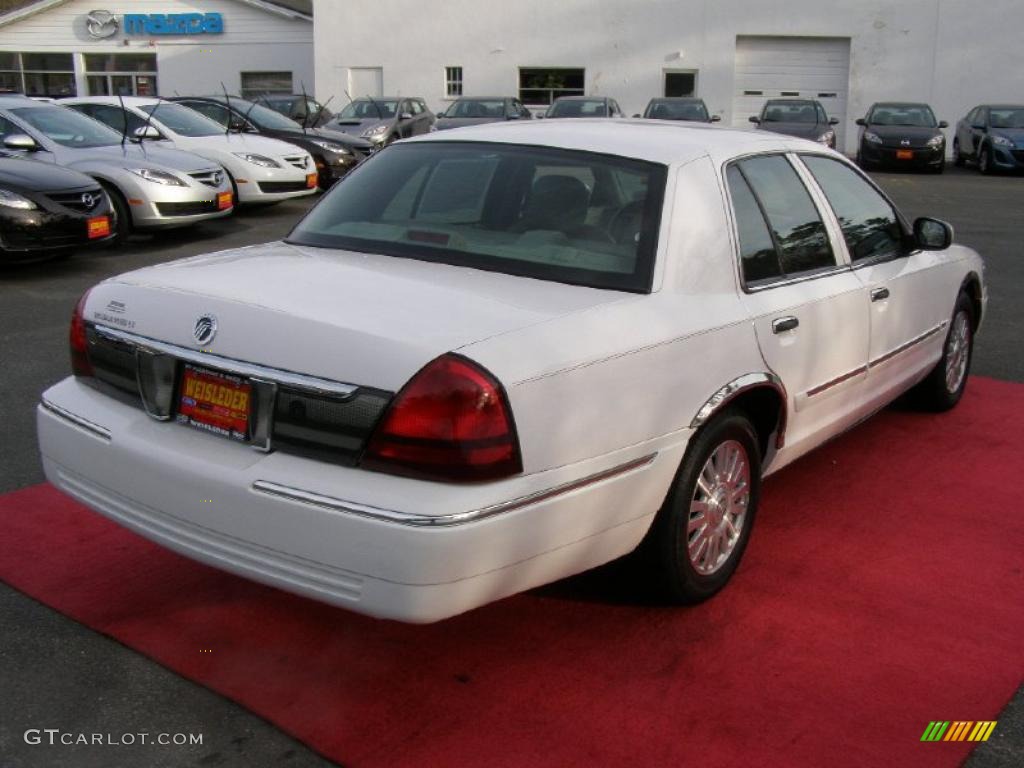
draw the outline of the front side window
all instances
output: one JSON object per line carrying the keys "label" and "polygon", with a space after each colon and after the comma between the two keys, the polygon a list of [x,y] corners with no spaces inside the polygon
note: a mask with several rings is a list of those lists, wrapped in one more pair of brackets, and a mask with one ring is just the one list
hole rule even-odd
{"label": "front side window", "polygon": [[288,243],[346,249],[449,264],[592,287],[637,292],[650,291],[666,173],[663,165],[583,152],[512,145],[462,142],[428,142],[394,146],[374,157],[330,192],[288,236]]}
{"label": "front side window", "polygon": [[[780,276],[792,277],[836,266],[837,262],[828,238],[827,231],[807,189],[789,161],[783,155],[767,155],[742,160],[734,164],[748,185],[768,225],[779,261]],[[758,262],[767,263],[766,257],[759,257]]]}
{"label": "front side window", "polygon": [[144,125],[144,120],[131,112],[117,107],[99,104],[89,104],[87,105],[72,105],[71,108],[84,113],[103,123],[112,129],[131,137],[136,129]]}
{"label": "front side window", "polygon": [[892,258],[903,255],[903,229],[891,205],[866,181],[857,173],[840,162],[830,158],[815,156],[802,156],[803,161],[823,191],[839,222],[852,262],[874,259]]}
{"label": "front side window", "polygon": [[90,148],[121,144],[122,134],[111,129],[99,122],[70,109],[53,106],[14,108],[11,111],[16,117],[57,143],[70,148]]}

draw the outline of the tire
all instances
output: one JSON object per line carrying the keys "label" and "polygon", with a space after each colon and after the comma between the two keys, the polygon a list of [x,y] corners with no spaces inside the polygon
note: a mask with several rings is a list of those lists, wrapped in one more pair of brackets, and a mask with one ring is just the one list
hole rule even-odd
{"label": "tire", "polygon": [[236,212],[240,204],[237,184],[231,173],[225,168],[225,173],[230,181],[233,197],[232,216]]}
{"label": "tire", "polygon": [[953,164],[957,167],[964,167],[965,162],[960,150],[959,140],[954,139],[953,146]]}
{"label": "tire", "polygon": [[957,299],[944,343],[942,356],[928,376],[909,393],[912,402],[926,410],[941,412],[949,410],[959,402],[966,387],[973,353],[974,308],[966,293],[961,292]]}
{"label": "tire", "polygon": [[105,182],[100,182],[102,187],[110,199],[116,215],[115,230],[117,236],[112,247],[120,247],[126,240],[132,229],[131,213],[123,196],[117,188]]}
{"label": "tire", "polygon": [[945,169],[945,161],[944,161],[930,169],[931,173],[936,174],[942,174]]}
{"label": "tire", "polygon": [[993,162],[991,148],[987,145],[986,145],[978,150],[977,161],[979,171],[985,175],[989,175],[993,173]]}
{"label": "tire", "polygon": [[[657,516],[650,532],[650,553],[660,582],[671,601],[682,604],[694,604],[710,598],[724,587],[740,562],[751,533],[759,500],[761,460],[756,433],[749,420],[738,411],[726,411],[701,429],[691,443],[664,504]],[[717,537],[700,536],[710,527],[714,528]],[[736,474],[732,479],[723,476],[731,465]],[[742,464],[731,464],[734,455],[743,460]],[[703,528],[698,527],[702,518],[707,521]],[[713,506],[706,501],[710,498],[717,500]],[[738,529],[730,536],[732,525]]]}

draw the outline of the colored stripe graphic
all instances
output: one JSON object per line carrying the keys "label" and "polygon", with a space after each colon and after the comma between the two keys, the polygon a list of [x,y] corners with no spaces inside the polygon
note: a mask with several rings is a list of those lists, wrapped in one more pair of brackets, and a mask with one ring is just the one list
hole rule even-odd
{"label": "colored stripe graphic", "polygon": [[998,721],[930,721],[921,737],[922,742],[948,741],[953,742],[970,741],[979,742],[988,740],[992,733]]}

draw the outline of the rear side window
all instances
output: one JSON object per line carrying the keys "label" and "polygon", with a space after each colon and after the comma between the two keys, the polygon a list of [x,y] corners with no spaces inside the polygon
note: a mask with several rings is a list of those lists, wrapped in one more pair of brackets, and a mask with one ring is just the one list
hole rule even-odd
{"label": "rear side window", "polygon": [[744,280],[747,285],[781,277],[783,273],[775,245],[757,202],[746,181],[736,166],[732,164],[727,171],[727,179],[734,210],[739,240],[741,261]]}
{"label": "rear side window", "polygon": [[431,141],[396,145],[376,155],[334,188],[289,235],[288,242],[431,261],[591,287],[637,292],[650,292],[667,169],[663,165],[578,151],[503,144]]}
{"label": "rear side window", "polygon": [[[825,226],[806,188],[790,162],[782,155],[756,157],[740,161],[730,167],[737,169],[749,188],[770,231],[778,259],[781,276],[790,277],[834,267],[837,262],[829,241]],[[762,256],[758,261],[767,262]]]}
{"label": "rear side window", "polygon": [[840,162],[827,157],[803,156],[802,159],[823,191],[839,222],[852,262],[870,259],[886,259],[903,255],[903,230],[894,210],[887,200],[857,173]]}

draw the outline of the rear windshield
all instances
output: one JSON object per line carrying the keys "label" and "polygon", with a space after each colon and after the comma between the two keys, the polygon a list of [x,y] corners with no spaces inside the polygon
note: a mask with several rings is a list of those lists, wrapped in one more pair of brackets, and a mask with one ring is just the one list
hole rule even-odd
{"label": "rear windshield", "polygon": [[585,286],[636,292],[650,292],[666,173],[665,165],[577,151],[502,144],[433,141],[394,145],[376,155],[339,183],[295,228],[286,240],[295,244],[353,250],[437,262]]}

